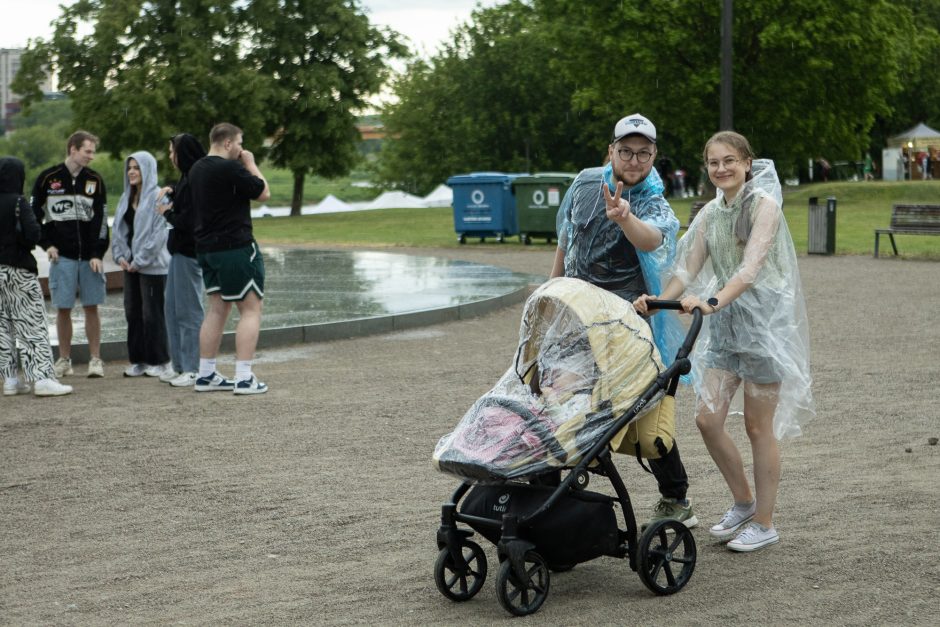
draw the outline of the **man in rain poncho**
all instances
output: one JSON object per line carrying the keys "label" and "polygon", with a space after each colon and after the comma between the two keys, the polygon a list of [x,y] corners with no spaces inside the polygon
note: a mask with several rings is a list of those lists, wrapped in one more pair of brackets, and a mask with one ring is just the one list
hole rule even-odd
{"label": "man in rain poncho", "polygon": [[[642,294],[659,293],[661,272],[672,263],[679,223],[663,195],[664,187],[660,176],[653,167],[656,155],[656,128],[648,119],[638,113],[623,118],[616,123],[609,147],[607,165],[581,171],[567,192],[558,213],[558,243],[551,277],[567,276],[581,279],[603,288],[631,302]],[[687,497],[688,479],[675,442],[670,450],[660,450],[660,458],[648,460],[663,496],[656,506],[653,520],[668,518],[680,520],[689,528],[698,523]],[[675,315],[661,311],[650,319],[656,343],[664,360],[669,363],[674,357],[683,333]]]}

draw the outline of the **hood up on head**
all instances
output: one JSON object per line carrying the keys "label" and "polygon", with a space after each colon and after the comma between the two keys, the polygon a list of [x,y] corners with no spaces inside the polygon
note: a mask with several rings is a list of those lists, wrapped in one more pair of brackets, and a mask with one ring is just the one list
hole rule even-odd
{"label": "hood up on head", "polygon": [[196,137],[188,133],[180,133],[172,138],[172,141],[177,160],[178,167],[183,175],[187,175],[190,169],[194,163],[207,155],[206,151]]}
{"label": "hood up on head", "polygon": [[23,162],[17,158],[13,157],[4,157],[0,159],[0,193],[5,193],[22,194],[25,180],[25,168]]}

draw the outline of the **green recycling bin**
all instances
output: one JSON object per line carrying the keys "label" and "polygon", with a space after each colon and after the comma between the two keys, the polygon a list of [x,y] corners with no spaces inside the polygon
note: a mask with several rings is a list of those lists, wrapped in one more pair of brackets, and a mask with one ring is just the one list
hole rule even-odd
{"label": "green recycling bin", "polygon": [[520,240],[524,245],[530,245],[533,236],[544,237],[549,244],[557,238],[556,227],[556,215],[567,190],[575,178],[575,173],[546,172],[514,178],[513,183]]}

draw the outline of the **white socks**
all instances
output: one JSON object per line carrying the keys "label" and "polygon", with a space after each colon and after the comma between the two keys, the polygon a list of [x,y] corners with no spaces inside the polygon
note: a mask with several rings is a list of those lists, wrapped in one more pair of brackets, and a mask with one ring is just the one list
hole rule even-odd
{"label": "white socks", "polygon": [[199,363],[199,374],[198,372],[200,378],[212,376],[216,370],[216,359],[214,358],[210,359],[200,358]]}
{"label": "white socks", "polygon": [[235,379],[237,381],[242,381],[251,379],[252,375],[252,361],[240,361],[236,360]]}

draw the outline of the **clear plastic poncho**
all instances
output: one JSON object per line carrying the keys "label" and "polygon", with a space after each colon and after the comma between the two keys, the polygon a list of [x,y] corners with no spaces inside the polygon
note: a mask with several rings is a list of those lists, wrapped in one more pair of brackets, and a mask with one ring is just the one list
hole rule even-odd
{"label": "clear plastic poncho", "polygon": [[[714,369],[731,371],[746,381],[761,384],[780,383],[773,432],[778,439],[800,435],[802,425],[815,415],[809,364],[808,322],[794,246],[782,210],[781,188],[772,160],[758,159],[752,162],[752,177],[729,205],[721,192],[699,212],[678,245],[673,275],[685,285],[685,294],[696,294],[705,301],[735,277],[748,287],[735,301],[721,304],[718,312],[707,317],[693,353],[693,380],[699,399],[712,411],[733,400],[721,396],[726,393],[716,381]],[[731,407],[738,412],[738,402]]]}
{"label": "clear plastic poncho", "polygon": [[[636,217],[660,230],[664,240],[657,249],[647,252],[638,250],[629,242],[618,224],[607,218],[601,181],[605,181],[612,195],[616,190],[611,164],[604,166],[582,170],[573,182],[565,196],[556,218],[559,246],[565,250],[565,276],[579,278],[610,291],[631,302],[642,294],[657,294],[662,291],[661,278],[673,262],[679,222],[663,194],[665,188],[655,167],[641,183],[622,190],[622,197],[630,202],[631,210]],[[685,331],[674,311],[658,311],[650,319],[656,344],[667,365],[671,364],[685,336]]]}
{"label": "clear plastic poncho", "polygon": [[[513,364],[492,388],[469,409],[452,432],[439,439],[432,458],[438,469],[475,481],[497,481],[530,477],[577,463],[599,441],[615,420],[627,412],[664,369],[649,326],[626,300],[581,280],[561,277],[546,282],[527,299],[520,327],[519,342]],[[659,396],[646,406],[653,409]]]}

